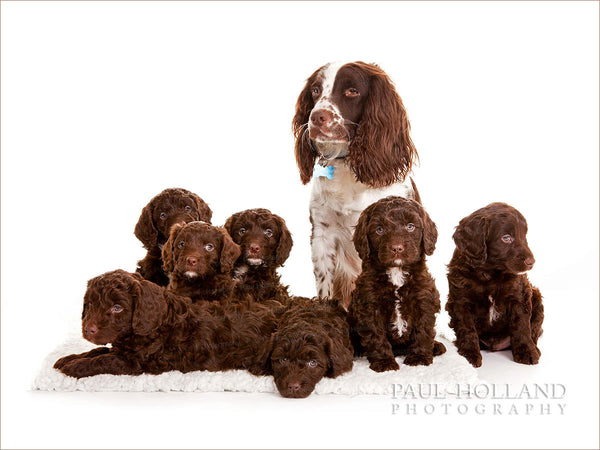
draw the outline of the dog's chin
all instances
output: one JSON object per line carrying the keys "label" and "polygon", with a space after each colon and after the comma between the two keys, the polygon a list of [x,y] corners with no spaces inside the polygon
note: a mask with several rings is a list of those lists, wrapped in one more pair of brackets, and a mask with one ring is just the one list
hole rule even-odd
{"label": "dog's chin", "polygon": [[115,339],[110,339],[107,337],[95,337],[97,336],[91,337],[86,337],[84,334],[84,338],[95,345],[98,345],[103,346],[108,344],[114,340]]}
{"label": "dog's chin", "polygon": [[189,271],[184,272],[184,276],[189,279],[193,279],[199,276],[199,275],[197,272],[188,270]]}
{"label": "dog's chin", "polygon": [[328,160],[332,160],[338,158],[342,158],[348,155],[349,144],[348,140],[344,139],[337,139],[327,138],[319,136],[313,140],[313,144],[320,155],[324,158]]}
{"label": "dog's chin", "polygon": [[263,264],[264,260],[261,258],[252,258],[248,257],[244,259],[246,263],[251,266],[259,266]]}

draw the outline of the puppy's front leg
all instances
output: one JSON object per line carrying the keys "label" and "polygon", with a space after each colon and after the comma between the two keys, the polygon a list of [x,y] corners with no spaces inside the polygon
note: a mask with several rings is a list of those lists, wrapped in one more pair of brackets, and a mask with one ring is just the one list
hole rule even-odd
{"label": "puppy's front leg", "polygon": [[77,378],[87,377],[102,374],[125,375],[137,375],[143,373],[140,369],[135,367],[132,363],[117,355],[111,352],[95,356],[75,359],[63,365],[59,370],[66,375]]}
{"label": "puppy's front leg", "polygon": [[353,313],[356,321],[356,331],[360,337],[361,343],[365,350],[371,369],[377,372],[382,372],[390,370],[398,370],[399,366],[394,357],[392,346],[387,337],[386,330],[387,325],[378,310],[375,314],[367,308],[363,311],[359,305],[355,305]]}
{"label": "puppy's front leg", "polygon": [[418,315],[411,334],[411,344],[407,355],[404,360],[404,364],[413,366],[420,365],[430,365],[433,361],[435,336],[435,315],[430,306],[434,304],[436,300],[435,296],[437,293],[437,303],[439,306],[439,295],[436,291],[432,293],[428,292],[423,292],[408,301],[414,303],[422,305],[418,308]]}
{"label": "puppy's front leg", "polygon": [[54,365],[53,368],[60,370],[67,364],[77,359],[90,358],[104,354],[108,353],[111,349],[107,347],[98,347],[90,351],[79,354],[74,354],[63,357],[57,360]]}
{"label": "puppy's front leg", "polygon": [[531,322],[531,299],[515,298],[510,299],[511,308],[510,313],[510,338],[514,362],[531,365],[537,364],[541,353],[532,339]]}
{"label": "puppy's front leg", "polygon": [[470,303],[468,294],[465,290],[455,288],[450,282],[447,307],[450,317],[450,327],[455,331],[456,337],[456,345],[459,354],[466,358],[474,367],[480,367],[482,363],[482,356],[480,350],[479,338],[473,317],[472,312],[473,307]]}

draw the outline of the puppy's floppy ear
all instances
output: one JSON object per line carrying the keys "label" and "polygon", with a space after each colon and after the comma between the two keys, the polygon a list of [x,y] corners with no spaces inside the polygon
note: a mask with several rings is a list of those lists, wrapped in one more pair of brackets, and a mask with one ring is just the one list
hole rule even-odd
{"label": "puppy's floppy ear", "polygon": [[137,238],[143,243],[144,247],[148,250],[158,245],[158,231],[156,227],[152,216],[153,210],[153,203],[152,201],[144,207],[135,228],[134,233]]}
{"label": "puppy's floppy ear", "polygon": [[423,249],[426,255],[432,255],[434,251],[437,240],[438,234],[437,227],[428,214],[422,207],[421,209],[421,216],[424,228],[422,241],[423,243]]}
{"label": "puppy's floppy ear", "polygon": [[197,195],[193,193],[191,193],[199,213],[199,220],[205,222],[209,224],[211,223],[212,215],[212,211],[205,201]]}
{"label": "puppy's floppy ear", "polygon": [[355,228],[353,238],[353,242],[361,260],[365,261],[369,258],[370,252],[370,245],[368,239],[368,227],[371,216],[376,207],[376,203],[373,203],[363,211],[359,217],[358,222]]}
{"label": "puppy's floppy ear", "polygon": [[470,215],[460,221],[453,235],[453,238],[457,248],[464,256],[470,260],[473,265],[481,265],[487,260],[487,247],[486,243],[488,232],[488,222],[485,217],[477,215]]}
{"label": "puppy's floppy ear", "polygon": [[166,273],[171,273],[174,269],[174,244],[176,239],[178,235],[185,226],[176,222],[171,228],[168,240],[166,242],[163,247],[162,251],[163,269]]}
{"label": "puppy's floppy ear", "polygon": [[308,80],[304,88],[298,98],[292,125],[293,132],[295,139],[295,152],[296,160],[300,173],[301,180],[303,184],[307,184],[311,179],[316,159],[316,153],[313,151],[308,132],[308,123],[311,112],[314,106],[314,102],[312,96],[311,87],[315,80],[317,73],[323,68],[319,68]]}
{"label": "puppy's floppy ear", "polygon": [[387,74],[376,65],[359,62],[353,64],[369,75],[369,93],[364,105],[363,114],[349,149],[346,161],[353,171],[359,181],[375,188],[388,186],[398,181],[403,181],[410,170],[414,161],[418,158],[418,154],[410,136],[410,125],[406,111],[400,98]]}
{"label": "puppy's floppy ear", "polygon": [[235,263],[241,254],[241,247],[233,241],[229,234],[224,228],[220,228],[223,239],[220,258],[220,273],[226,273],[232,270]]}
{"label": "puppy's floppy ear", "polygon": [[227,219],[224,225],[225,230],[227,231],[232,238],[234,238],[233,232],[233,228],[234,226],[236,221],[240,215],[240,213],[235,213]]}
{"label": "puppy's floppy ear", "polygon": [[340,339],[332,340],[329,336],[325,347],[329,361],[329,369],[324,376],[331,378],[335,378],[340,375],[351,370],[353,366],[353,351],[349,342],[349,338],[344,340]]}
{"label": "puppy's floppy ear", "polygon": [[279,216],[273,214],[273,217],[277,223],[279,227],[280,233],[279,241],[278,245],[276,249],[276,255],[275,264],[280,267],[286,261],[289,256],[293,243],[292,237],[290,232],[286,225],[285,220]]}
{"label": "puppy's floppy ear", "polygon": [[145,336],[150,334],[161,326],[167,313],[167,305],[163,288],[153,283],[146,280],[136,281],[137,288],[134,293],[134,308],[132,322],[133,331],[137,335]]}

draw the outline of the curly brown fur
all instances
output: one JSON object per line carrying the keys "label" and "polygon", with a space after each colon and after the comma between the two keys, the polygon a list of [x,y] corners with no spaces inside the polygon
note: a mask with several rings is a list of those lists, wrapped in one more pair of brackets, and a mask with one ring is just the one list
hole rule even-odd
{"label": "curly brown fur", "polygon": [[85,353],[67,356],[58,360],[54,367],[70,377],[81,378],[99,374],[134,375],[145,373],[156,374],[173,370],[184,372],[197,370],[218,371],[234,369],[245,369],[256,375],[265,375],[270,347],[270,337],[276,326],[275,316],[271,310],[260,304],[254,304],[248,307],[230,303],[223,305],[216,302],[205,302],[193,303],[187,298],[179,296],[142,278],[139,274],[132,274],[119,270],[89,280],[84,300],[82,328],[84,338],[97,345],[113,344],[109,347],[100,347]]}
{"label": "curly brown fur", "polygon": [[376,202],[363,211],[359,219],[353,239],[356,248],[362,260],[362,272],[357,280],[349,310],[350,322],[353,329],[360,337],[360,342],[374,371],[381,372],[400,368],[394,358],[394,354],[407,354],[403,362],[408,365],[430,365],[435,355],[443,353],[445,349],[442,344],[435,341],[435,316],[440,310],[439,294],[426,265],[425,256],[433,254],[437,237],[436,226],[419,203],[399,197],[390,196]]}
{"label": "curly brown fur", "polygon": [[460,220],[453,237],[457,247],[448,266],[449,296],[445,307],[450,316],[450,325],[456,333],[456,344],[458,352],[477,368],[482,364],[481,347],[494,351],[512,348],[514,361],[525,364],[537,364],[541,353],[536,343],[542,332],[543,312],[541,291],[531,285],[525,273],[533,267],[535,260],[526,240],[527,226],[525,218],[514,208],[504,203],[493,203]]}
{"label": "curly brown fur", "polygon": [[313,300],[305,298],[294,298],[290,306],[280,319],[277,330],[272,338],[272,351],[270,360],[276,386],[282,396],[290,398],[304,398],[310,395],[319,381],[324,377],[334,378],[353,369],[353,349],[350,341],[349,330],[345,311],[334,301]]}
{"label": "curly brown fur", "polygon": [[235,244],[225,229],[207,224],[203,222],[192,222],[182,225],[177,223],[172,227],[170,235],[163,248],[162,255],[165,272],[169,274],[170,280],[168,289],[179,295],[189,297],[194,301],[204,300],[219,301],[231,298],[234,286],[230,273],[241,252],[240,247]]}
{"label": "curly brown fur", "polygon": [[161,249],[168,238],[171,227],[177,223],[181,224],[193,221],[202,221],[210,223],[212,215],[212,211],[204,201],[197,195],[187,190],[179,188],[170,188],[164,190],[153,198],[143,209],[134,231],[135,236],[142,242],[147,253],[144,259],[138,261],[137,271],[146,279],[162,286],[166,286],[169,281],[167,274],[162,269]]}
{"label": "curly brown fur", "polygon": [[241,246],[241,254],[235,264],[232,274],[236,284],[233,294],[237,297],[244,297],[249,294],[255,301],[274,300],[286,304],[289,300],[288,286],[283,286],[276,269],[282,266],[289,256],[293,243],[291,235],[283,219],[266,209],[259,208],[246,210],[235,214],[228,218],[224,226],[236,244]]}

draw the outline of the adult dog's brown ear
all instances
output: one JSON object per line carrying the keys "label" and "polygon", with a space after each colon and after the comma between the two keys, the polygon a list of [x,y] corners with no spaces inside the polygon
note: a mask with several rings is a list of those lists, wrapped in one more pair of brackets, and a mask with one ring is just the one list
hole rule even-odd
{"label": "adult dog's brown ear", "polygon": [[290,232],[287,227],[284,219],[277,215],[273,214],[273,216],[279,227],[280,235],[279,239],[279,243],[276,249],[275,265],[280,266],[288,259],[293,243],[292,237]]}
{"label": "adult dog's brown ear", "polygon": [[421,209],[421,216],[424,228],[423,233],[422,241],[423,245],[423,249],[426,255],[432,255],[434,251],[438,236],[437,227],[428,214],[422,207]]}
{"label": "adult dog's brown ear", "polygon": [[178,235],[184,227],[184,224],[175,223],[171,228],[170,232],[169,237],[165,243],[162,250],[163,270],[167,273],[173,272],[175,263],[174,258],[174,247],[175,241]]}
{"label": "adult dog's brown ear", "polygon": [[235,263],[241,254],[241,247],[233,241],[226,229],[220,228],[223,240],[220,258],[220,272],[225,273],[230,272],[233,268]]}
{"label": "adult dog's brown ear", "polygon": [[206,202],[201,198],[197,194],[191,193],[199,213],[199,220],[205,222],[209,224],[211,223],[212,215],[212,211]]}
{"label": "adult dog's brown ear", "polygon": [[373,203],[363,211],[359,217],[359,219],[354,231],[353,238],[353,242],[361,260],[365,261],[370,257],[370,246],[368,238],[368,227],[371,216],[376,207],[376,203]]}
{"label": "adult dog's brown ear", "polygon": [[297,100],[294,118],[293,117],[292,128],[295,139],[295,152],[296,160],[300,173],[301,180],[303,184],[307,184],[310,180],[313,174],[313,170],[316,160],[316,153],[312,147],[308,132],[308,123],[311,112],[314,106],[311,90],[319,72],[323,69],[324,66],[316,70],[307,81]]}
{"label": "adult dog's brown ear", "polygon": [[163,322],[167,312],[167,305],[163,289],[155,284],[146,280],[136,281],[137,287],[134,297],[134,308],[132,322],[132,326],[133,330],[136,335],[147,336],[160,327]]}
{"label": "adult dog's brown ear", "polygon": [[398,181],[403,181],[411,169],[413,164],[418,158],[418,154],[410,136],[410,125],[406,111],[400,98],[387,74],[376,65],[357,62],[349,64],[358,67],[369,75],[369,93],[364,106],[363,115],[360,121],[345,160],[353,171],[359,181],[375,188],[388,186]]}
{"label": "adult dog's brown ear", "polygon": [[152,201],[143,208],[140,216],[134,231],[135,236],[143,243],[144,247],[148,250],[158,245],[158,231],[154,223],[153,216],[153,203]]}
{"label": "adult dog's brown ear", "polygon": [[482,264],[487,260],[487,246],[486,242],[488,234],[488,222],[486,218],[482,216],[473,214],[462,219],[457,227],[453,235],[453,239],[456,245],[458,251],[462,253],[470,262],[474,267]]}

